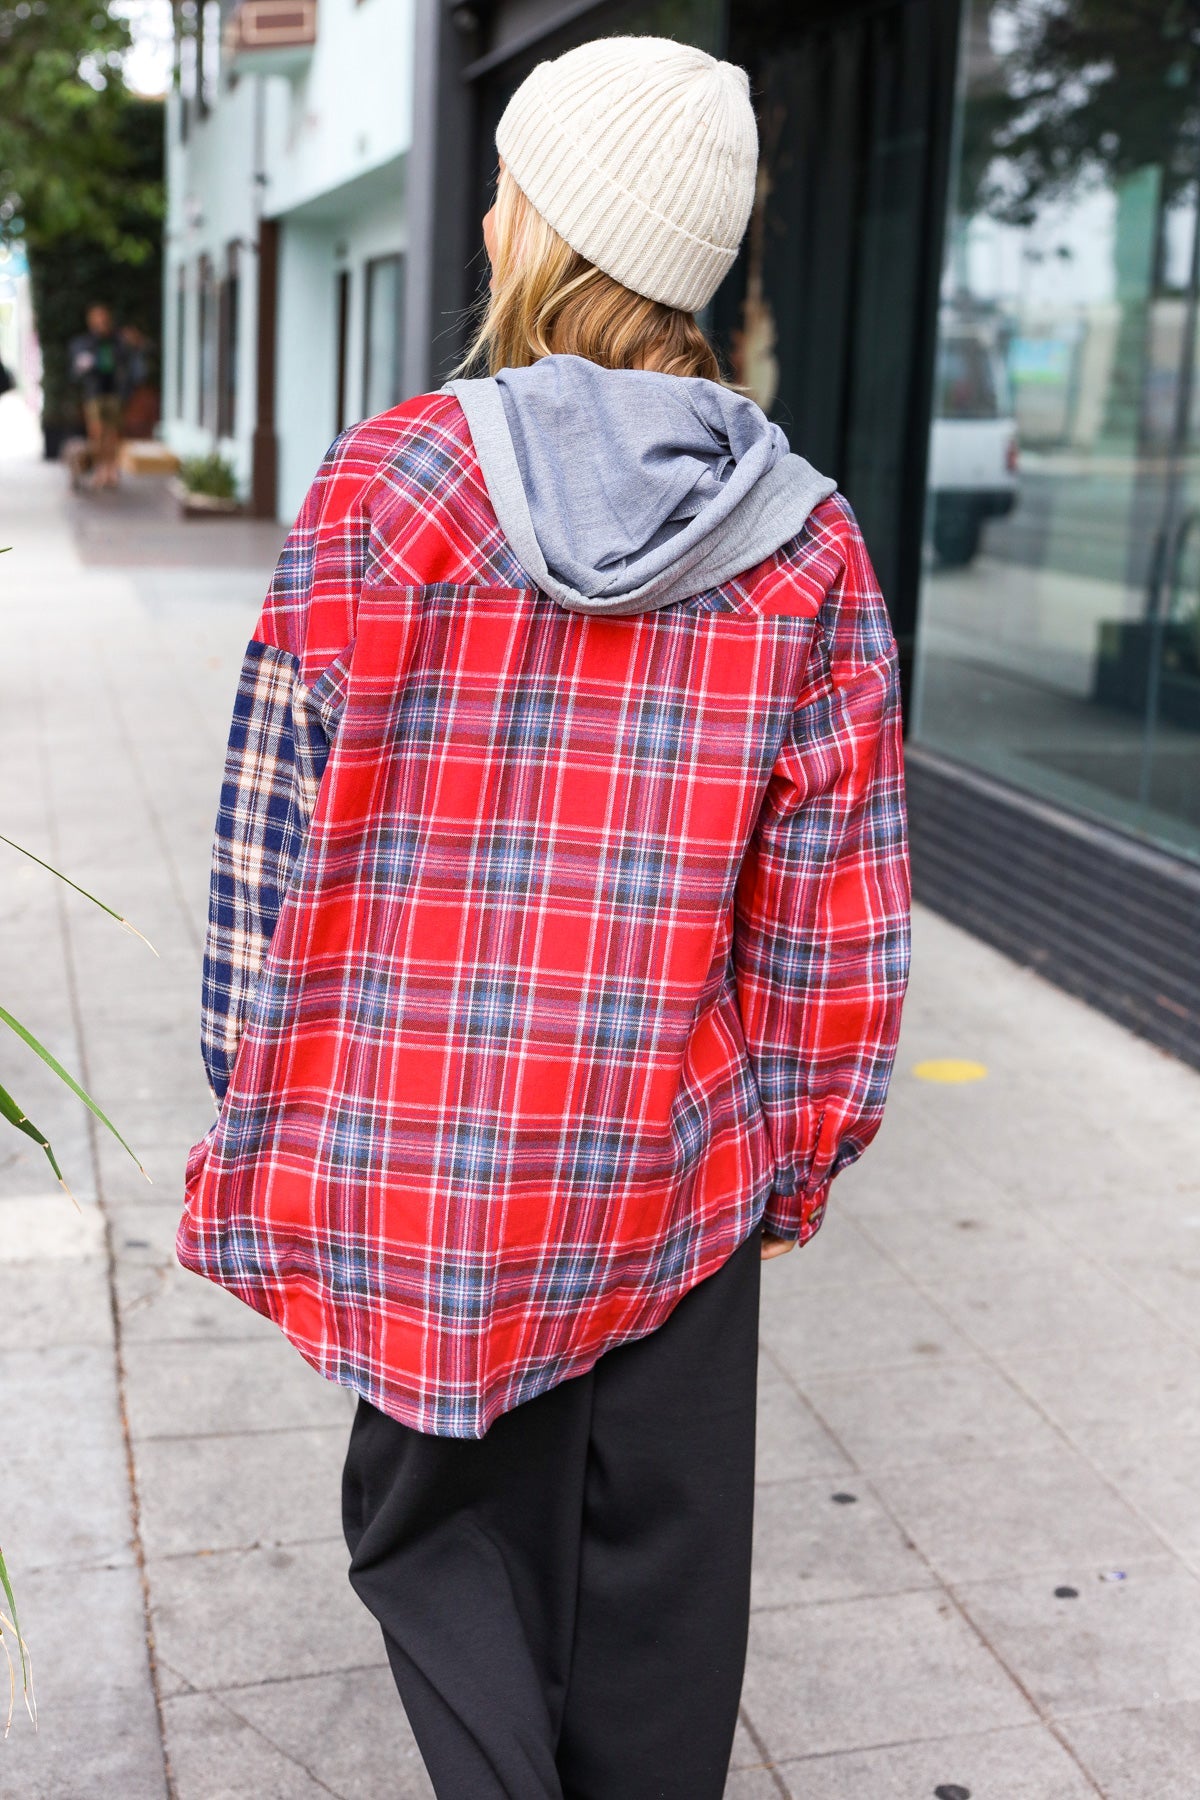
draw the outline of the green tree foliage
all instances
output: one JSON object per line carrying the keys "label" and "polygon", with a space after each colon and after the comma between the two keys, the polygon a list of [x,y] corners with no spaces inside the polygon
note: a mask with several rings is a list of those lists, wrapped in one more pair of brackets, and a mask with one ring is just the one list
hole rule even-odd
{"label": "green tree foliage", "polygon": [[83,328],[86,306],[97,300],[109,305],[120,323],[137,325],[153,343],[160,336],[161,324],[161,191],[163,112],[161,103],[126,95],[116,127],[125,159],[141,177],[117,188],[109,200],[110,212],[125,242],[136,241],[150,252],[135,259],[118,258],[100,235],[82,228],[48,236],[31,231],[28,242],[34,303],[43,355],[43,424],[51,435],[79,429],[77,396],[67,368],[67,344]]}
{"label": "green tree foliage", "polygon": [[130,45],[128,24],[110,16],[99,0],[0,0],[0,180],[8,230],[30,237],[61,237],[77,230],[99,238],[114,256],[135,261],[146,253],[143,244],[128,241],[112,208],[113,191],[128,169],[117,126],[127,96],[121,76],[122,60]]}
{"label": "green tree foliage", "polygon": [[1082,179],[1119,181],[1150,165],[1161,167],[1163,206],[1196,178],[1200,160],[1200,5],[1197,0],[996,0],[987,10],[1004,54],[975,75],[964,122],[960,200],[964,213],[982,210],[1016,226],[1031,222],[1041,204],[1070,194]]}
{"label": "green tree foliage", "polygon": [[131,42],[127,22],[111,17],[101,0],[0,0],[0,236],[23,239],[29,255],[34,301],[44,359],[44,423],[50,443],[78,424],[76,400],[67,377],[66,345],[83,326],[84,311],[94,299],[110,304],[120,319],[158,337],[161,312],[161,235],[163,210],[162,104],[135,96],[124,85],[122,66]]}

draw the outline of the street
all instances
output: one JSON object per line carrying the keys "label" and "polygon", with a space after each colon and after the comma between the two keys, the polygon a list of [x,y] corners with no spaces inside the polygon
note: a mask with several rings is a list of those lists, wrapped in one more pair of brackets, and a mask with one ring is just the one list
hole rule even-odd
{"label": "street", "polygon": [[[81,1209],[76,1212],[33,1143],[8,1130],[0,1140],[0,1375],[6,1431],[0,1537],[33,1661],[38,1731],[18,1698],[0,1761],[3,1800],[412,1800],[431,1793],[398,1702],[377,1626],[348,1586],[338,1483],[355,1396],[319,1378],[269,1323],[174,1262],[185,1153],[212,1117],[197,1040],[210,836],[236,673],[283,532],[251,521],[177,522],[148,477],[115,493],[70,497],[63,474],[16,447],[0,472],[0,617],[6,697],[3,830],[127,916],[157,952],[2,844],[3,1000],[94,1094],[143,1161],[153,1182],[10,1035],[0,1077],[50,1136]],[[1195,1800],[1200,1731],[1200,1076],[928,912],[919,912],[903,1043],[881,1136],[836,1186],[827,1221],[812,1244],[764,1269],[755,1603],[742,1715],[726,1800]]]}

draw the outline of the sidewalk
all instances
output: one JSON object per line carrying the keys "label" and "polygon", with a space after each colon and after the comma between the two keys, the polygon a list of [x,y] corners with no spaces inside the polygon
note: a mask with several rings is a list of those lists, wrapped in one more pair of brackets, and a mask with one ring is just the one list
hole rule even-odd
{"label": "sidewalk", "polygon": [[[184,1154],[211,1118],[196,1025],[209,846],[232,690],[280,533],[242,524],[157,525],[147,545],[136,495],[99,520],[105,496],[69,501],[58,469],[0,463],[0,647],[6,678],[4,832],[50,858],[137,923],[160,956],[1,845],[0,939],[5,1005],[39,1032],[104,1105],[145,1161],[153,1186],[13,1039],[4,1044],[0,1076],[52,1137],[83,1209],[77,1214],[27,1140],[0,1134],[0,1379],[6,1436],[0,1531],[33,1661],[41,1724],[36,1735],[19,1702],[0,1760],[4,1800],[411,1800],[431,1794],[402,1716],[375,1623],[349,1588],[337,1503],[353,1395],[319,1378],[264,1319],[174,1263]],[[1195,1800],[1200,1738],[1200,1078],[929,914],[920,914],[904,1039],[885,1128],[860,1165],[840,1179],[825,1227],[809,1247],[766,1268],[756,1595],[743,1713],[727,1800]],[[961,1085],[919,1079],[913,1065],[946,1057],[978,1060],[987,1077]]]}

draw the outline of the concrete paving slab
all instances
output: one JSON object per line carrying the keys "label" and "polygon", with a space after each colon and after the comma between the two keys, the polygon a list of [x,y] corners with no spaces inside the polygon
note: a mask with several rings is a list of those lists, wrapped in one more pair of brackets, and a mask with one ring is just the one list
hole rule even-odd
{"label": "concrete paving slab", "polygon": [[[1007,1193],[1042,1205],[1048,1197],[1085,1193],[1128,1194],[1129,1158],[1126,1146],[1116,1141],[1105,1118],[1071,1111],[1053,1094],[1040,1090],[1023,1069],[993,1073],[983,1082],[936,1088],[935,1116],[940,1130],[952,1136],[979,1173],[993,1179],[1002,1170],[1001,1184]],[[1014,1147],[1037,1142],[1037,1155],[1014,1154]]]}
{"label": "concrete paving slab", "polygon": [[138,1569],[130,1565],[90,1569],[25,1569],[19,1562],[9,1567],[18,1593],[21,1625],[31,1656],[38,1717],[37,1733],[21,1707],[7,1740],[0,1742],[0,1792],[14,1800],[45,1794],[47,1800],[93,1800],[119,1795],[121,1800],[163,1800],[166,1788],[145,1636]]}
{"label": "concrete paving slab", "polygon": [[1046,1727],[1034,1726],[994,1732],[947,1737],[920,1744],[895,1744],[885,1749],[782,1763],[777,1769],[795,1800],[922,1800],[937,1795],[969,1795],[974,1800],[1094,1800],[1100,1790]]}
{"label": "concrete paving slab", "polygon": [[807,1292],[779,1292],[773,1279],[764,1281],[762,1300],[763,1329],[777,1362],[802,1385],[821,1375],[976,1357],[976,1348],[906,1279],[884,1283],[819,1287]]}
{"label": "concrete paving slab", "polygon": [[891,1261],[877,1250],[846,1208],[830,1208],[817,1234],[804,1248],[803,1255],[795,1254],[772,1265],[770,1292],[775,1298],[801,1303],[806,1296],[825,1286],[867,1286],[876,1283],[895,1283],[898,1272]]}
{"label": "concrete paving slab", "polygon": [[199,1140],[215,1116],[206,1087],[204,1092],[168,1102],[153,1093],[123,1102],[118,1125],[152,1179],[145,1181],[116,1142],[97,1143],[99,1169],[106,1196],[114,1205],[154,1203],[182,1207],[185,1159],[191,1144]]}
{"label": "concrete paving slab", "polygon": [[28,1263],[51,1262],[56,1263],[103,1259],[105,1240],[105,1215],[94,1200],[79,1200],[76,1206],[61,1187],[43,1192],[5,1197],[0,1203],[0,1266],[22,1268]]}
{"label": "concrete paving slab", "polygon": [[[29,1054],[23,1063],[6,1064],[7,1084],[27,1114],[49,1138],[65,1180],[81,1207],[96,1200],[95,1175],[88,1130],[82,1110],[66,1093],[49,1070]],[[52,1198],[56,1210],[65,1207],[76,1218],[70,1199],[58,1184],[43,1151],[30,1140],[10,1132],[0,1164],[0,1199]],[[45,1021],[40,1013],[28,1012],[29,1017],[40,1029]],[[66,1066],[72,1070],[78,1067],[77,1058],[69,1052]],[[42,1037],[52,1049],[50,1032]]]}
{"label": "concrete paving slab", "polygon": [[1093,1261],[1121,1272],[1140,1259],[1192,1263],[1200,1246],[1200,1177],[1191,1180],[1178,1168],[1155,1192],[1139,1191],[1135,1205],[1108,1202],[1098,1206],[1094,1199],[1086,1197],[1059,1201],[1041,1214],[1050,1230],[1087,1246]]}
{"label": "concrete paving slab", "polygon": [[118,1260],[116,1278],[127,1342],[194,1340],[204,1342],[255,1339],[278,1335],[278,1326],[227,1291],[179,1265],[149,1264]]}
{"label": "concrete paving slab", "polygon": [[731,1772],[725,1790],[724,1800],[780,1800],[782,1789],[773,1773],[766,1769],[744,1769]]}
{"label": "concrete paving slab", "polygon": [[1092,1436],[1121,1426],[1133,1435],[1173,1432],[1193,1435],[1200,1431],[1200,1352],[1162,1329],[1155,1335],[1116,1347],[1091,1349],[1085,1357],[1065,1353],[1051,1358],[1033,1350],[1004,1356],[1005,1368],[1014,1381],[1086,1451]]}
{"label": "concrete paving slab", "polygon": [[1175,1332],[1200,1347],[1200,1234],[1193,1232],[1194,1241],[1190,1255],[1169,1256],[1160,1248],[1154,1257],[1143,1255],[1127,1257],[1120,1262],[1115,1274],[1132,1294]]}
{"label": "concrete paving slab", "polygon": [[[83,1259],[60,1259],[23,1262],[10,1270],[0,1314],[0,1349],[36,1349],[69,1344],[86,1344],[111,1353],[113,1333],[106,1263],[96,1256]],[[0,1210],[0,1233],[5,1228]]]}
{"label": "concrete paving slab", "polygon": [[751,1623],[751,1651],[742,1701],[756,1732],[777,1763],[806,1754],[875,1747],[916,1737],[941,1735],[950,1719],[962,1733],[1034,1722],[1036,1714],[1008,1674],[945,1595],[930,1590],[754,1613]]}
{"label": "concrete paving slab", "polygon": [[1115,1567],[1162,1552],[1164,1543],[1078,1452],[1063,1444],[1031,1456],[890,1471],[873,1478],[882,1501],[944,1580],[952,1583],[1045,1570],[1051,1574],[1086,1561],[1097,1569]]}
{"label": "concrete paving slab", "polygon": [[297,1545],[159,1558],[148,1564],[155,1640],[167,1662],[196,1690],[221,1689],[382,1663],[385,1652],[380,1628],[348,1583],[349,1552],[340,1536]]}
{"label": "concrete paving slab", "polygon": [[[965,1611],[1045,1715],[1053,1717],[1200,1698],[1200,1580],[1175,1558],[1165,1555],[1128,1563],[1122,1580],[1103,1580],[1094,1565],[1083,1563],[1049,1574],[1041,1572],[994,1582],[960,1584],[955,1591]],[[1075,1589],[1075,1597],[1056,1597],[1055,1588]]]}
{"label": "concrete paving slab", "polygon": [[182,1693],[192,1693],[198,1691],[162,1656],[160,1648],[156,1647],[155,1665],[156,1685],[160,1699]]}
{"label": "concrete paving slab", "polygon": [[958,1279],[937,1283],[937,1303],[974,1344],[997,1355],[1035,1345],[1086,1350],[1141,1339],[1162,1340],[1162,1323],[1154,1311],[1111,1276],[1082,1260],[1076,1251],[1048,1247],[1032,1262],[1005,1262],[1001,1255]]}
{"label": "concrete paving slab", "polygon": [[348,1423],[357,1400],[350,1390],[329,1381],[309,1366],[281,1334],[217,1341],[204,1346],[202,1360],[194,1342],[132,1341],[126,1345],[127,1405],[132,1438],[190,1436],[205,1432],[273,1430],[299,1426]]}
{"label": "concrete paving slab", "polygon": [[146,1439],[139,1448],[139,1477],[143,1491],[140,1525],[143,1544],[150,1557],[305,1541],[340,1532],[340,1483],[349,1434],[349,1421],[334,1426],[221,1437]]}
{"label": "concrete paving slab", "polygon": [[183,1202],[178,1195],[168,1203],[165,1196],[150,1204],[109,1204],[115,1255],[115,1284],[122,1317],[122,1333],[128,1342],[170,1339],[210,1341],[260,1337],[279,1338],[278,1326],[227,1290],[185,1268],[177,1261],[175,1239]]}
{"label": "concrete paving slab", "polygon": [[941,1213],[957,1219],[980,1207],[990,1216],[1002,1217],[1007,1207],[1004,1192],[986,1171],[968,1159],[956,1140],[947,1139],[928,1116],[925,1094],[913,1092],[918,1084],[909,1082],[903,1106],[896,1105],[897,1120],[888,1120],[861,1160],[837,1178],[837,1202],[857,1221],[867,1223],[878,1213],[889,1218]]}
{"label": "concrete paving slab", "polygon": [[169,1800],[157,1720],[152,1707],[119,1699],[100,1706],[81,1701],[50,1709],[40,1703],[37,1733],[23,1711],[15,1718],[9,1738],[0,1743],[0,1794],[7,1800],[143,1800]]}
{"label": "concrete paving slab", "polygon": [[783,1378],[769,1356],[761,1356],[759,1368],[757,1446],[757,1476],[760,1481],[790,1480],[818,1475],[834,1477],[854,1466],[790,1382]]}
{"label": "concrete paving slab", "polygon": [[981,1361],[931,1363],[850,1375],[828,1375],[805,1380],[802,1390],[818,1415],[861,1468],[874,1471],[915,1465],[1024,1454],[1053,1445],[1058,1434],[999,1371]]}
{"label": "concrete paving slab", "polygon": [[[177,1229],[182,1208],[182,1199],[176,1195],[169,1202],[164,1194],[153,1200],[140,1197],[135,1201],[107,1201],[106,1210],[111,1222],[114,1253],[117,1261],[124,1264],[131,1275],[138,1270],[166,1270],[177,1267],[186,1273],[177,1262],[175,1247]],[[205,1281],[205,1285],[218,1291],[213,1283]]]}
{"label": "concrete paving slab", "polygon": [[173,1777],[173,1800],[329,1800],[330,1789],[311,1775],[294,1756],[275,1746],[213,1694],[199,1693],[173,1697],[163,1702],[164,1724]]}
{"label": "concrete paving slab", "polygon": [[885,1594],[939,1585],[924,1558],[885,1510],[871,1485],[861,1476],[842,1476],[833,1481],[827,1478],[772,1483],[760,1486],[756,1494],[753,1602],[756,1607],[774,1607]]}
{"label": "concrete paving slab", "polygon": [[747,1729],[744,1719],[739,1717],[735,1730],[734,1742],[729,1766],[734,1770],[758,1768],[763,1765],[765,1759]]}
{"label": "concrete paving slab", "polygon": [[1200,1569],[1200,1434],[1158,1434],[1151,1437],[1133,1437],[1125,1430],[1089,1432],[1088,1454],[1091,1461],[1128,1501],[1194,1568]]}
{"label": "concrete paving slab", "polygon": [[68,1343],[0,1353],[0,1391],[4,1398],[3,1549],[23,1609],[25,1582],[33,1572],[82,1569],[92,1565],[127,1566],[133,1563],[133,1522],[116,1371],[110,1352],[91,1344]]}
{"label": "concrete paving slab", "polygon": [[904,1208],[881,1209],[862,1220],[863,1233],[902,1271],[927,1291],[939,1295],[944,1286],[978,1278],[985,1269],[993,1280],[1014,1261],[1026,1260],[1035,1267],[1040,1258],[1063,1252],[1063,1239],[1020,1202],[998,1207],[995,1196],[985,1189],[984,1204],[964,1198],[958,1210],[921,1211]]}
{"label": "concrete paving slab", "polygon": [[1193,1701],[1063,1720],[1057,1728],[1095,1781],[1099,1792],[1108,1800],[1195,1800],[1200,1762],[1200,1706]]}
{"label": "concrete paving slab", "polygon": [[433,1800],[433,1791],[387,1665],[242,1688],[221,1695],[225,1703],[267,1739],[290,1753],[342,1800]]}

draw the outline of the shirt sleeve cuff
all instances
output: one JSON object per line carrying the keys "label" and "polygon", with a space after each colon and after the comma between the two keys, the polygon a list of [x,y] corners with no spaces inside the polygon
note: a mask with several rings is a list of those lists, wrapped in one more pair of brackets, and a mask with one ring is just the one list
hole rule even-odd
{"label": "shirt sleeve cuff", "polygon": [[789,1195],[773,1191],[768,1200],[763,1216],[763,1229],[771,1235],[789,1241],[796,1241],[802,1245],[815,1235],[823,1220],[831,1185],[828,1180],[818,1188]]}

